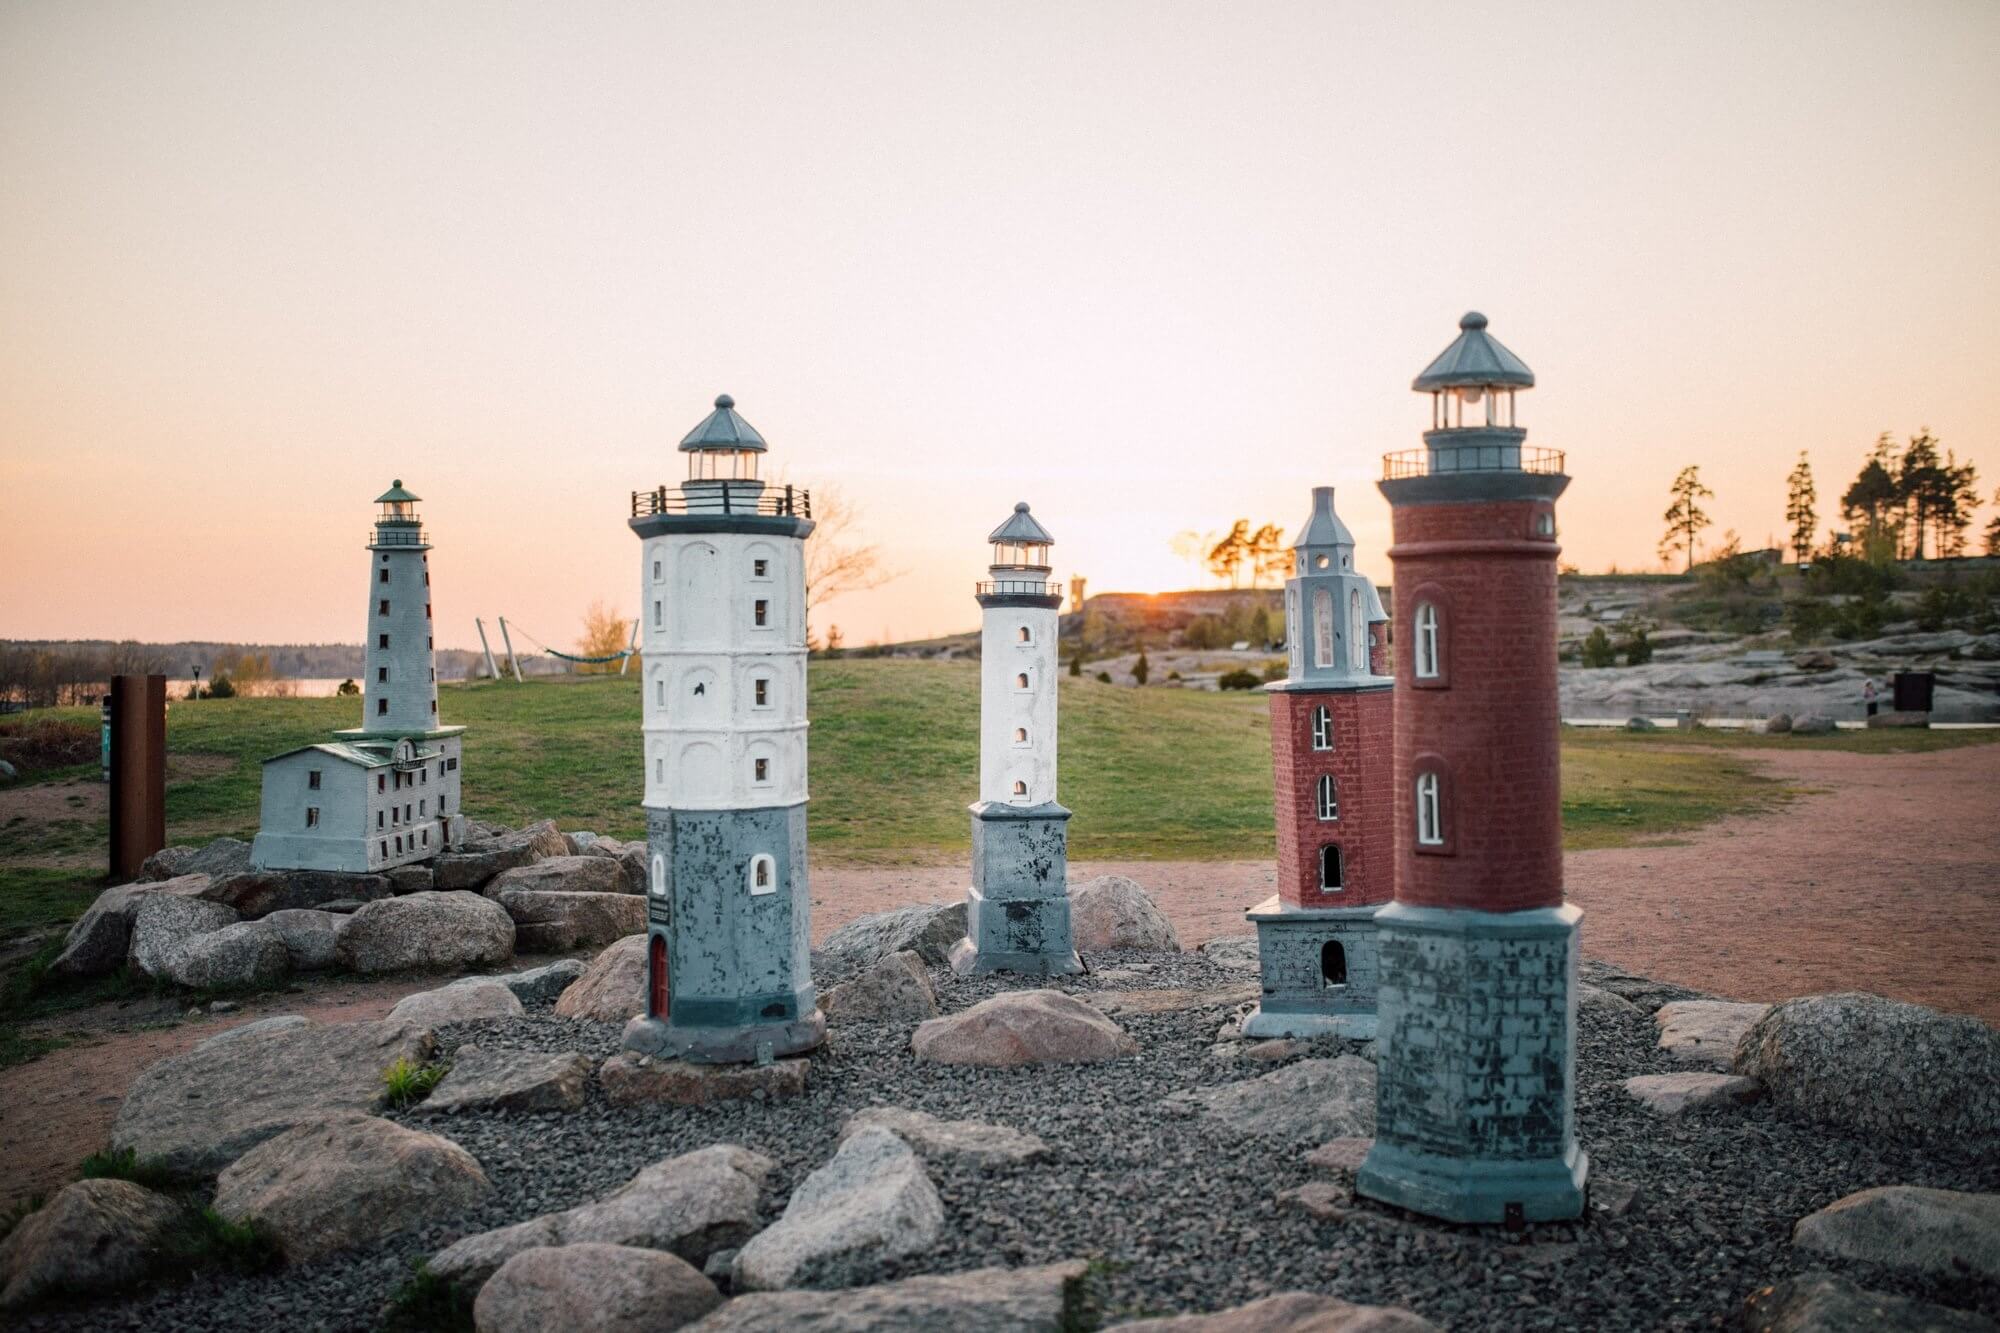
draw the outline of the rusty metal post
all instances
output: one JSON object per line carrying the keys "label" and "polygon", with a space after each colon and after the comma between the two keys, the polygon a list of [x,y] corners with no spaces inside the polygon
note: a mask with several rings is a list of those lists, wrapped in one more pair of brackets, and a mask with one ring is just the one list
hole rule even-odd
{"label": "rusty metal post", "polygon": [[162,675],[118,675],[111,681],[110,810],[110,876],[115,880],[130,879],[138,873],[147,857],[165,847],[165,704],[166,678]]}

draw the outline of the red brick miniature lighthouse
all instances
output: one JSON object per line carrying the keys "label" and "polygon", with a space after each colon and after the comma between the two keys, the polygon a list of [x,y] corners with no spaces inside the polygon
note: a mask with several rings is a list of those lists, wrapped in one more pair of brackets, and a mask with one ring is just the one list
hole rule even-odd
{"label": "red brick miniature lighthouse", "polygon": [[1262,992],[1259,1005],[1243,1022],[1246,1035],[1259,1037],[1340,1035],[1367,1040],[1376,1034],[1377,949],[1373,917],[1393,893],[1392,742],[1392,680],[1382,673],[1386,617],[1373,583],[1354,569],[1354,539],[1335,511],[1332,487],[1314,488],[1312,512],[1294,544],[1294,570],[1286,585],[1287,676],[1269,686],[1280,891],[1246,914],[1258,931]]}
{"label": "red brick miniature lighthouse", "polygon": [[1396,643],[1394,729],[1396,900],[1375,916],[1380,959],[1377,1138],[1356,1180],[1360,1193],[1425,1214],[1460,1222],[1518,1222],[1579,1217],[1588,1165],[1574,1127],[1575,991],[1580,911],[1563,900],[1558,734],[1555,500],[1568,484],[1560,452],[1530,447],[1514,418],[1515,392],[1535,383],[1529,367],[1488,334],[1484,315],[1468,313],[1458,338],[1412,385],[1434,399],[1424,449],[1387,455],[1381,490],[1392,506]]}

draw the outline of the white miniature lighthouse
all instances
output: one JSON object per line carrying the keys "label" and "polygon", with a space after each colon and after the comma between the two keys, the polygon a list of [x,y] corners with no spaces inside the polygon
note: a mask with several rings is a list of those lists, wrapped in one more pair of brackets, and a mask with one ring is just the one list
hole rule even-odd
{"label": "white miniature lighthouse", "polygon": [[650,858],[647,1011],[627,1026],[625,1046],[646,1053],[714,1063],[760,1060],[811,1050],[826,1032],[810,970],[806,838],[807,752],[804,542],[813,527],[806,493],[767,487],[756,475],[765,441],[722,394],[713,412],[680,443],[689,468],[682,488],[633,493],[630,525],[642,540],[644,794]]}
{"label": "white miniature lighthouse", "polygon": [[968,897],[968,934],[952,951],[952,966],[961,973],[1008,971],[1042,975],[1080,972],[1081,966],[1073,945],[1066,879],[1066,824],[1071,812],[1057,803],[1057,639],[1061,587],[1052,581],[1048,553],[1054,540],[1023,503],[987,538],[994,548],[989,580],[976,586],[983,615],[980,799],[971,809],[973,882]]}

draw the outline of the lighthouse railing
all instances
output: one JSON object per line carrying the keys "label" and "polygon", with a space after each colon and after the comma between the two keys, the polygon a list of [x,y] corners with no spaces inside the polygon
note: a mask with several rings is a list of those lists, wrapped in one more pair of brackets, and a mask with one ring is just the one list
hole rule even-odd
{"label": "lighthouse railing", "polygon": [[1391,452],[1383,455],[1383,477],[1387,480],[1454,473],[1515,471],[1545,474],[1560,474],[1564,471],[1565,457],[1562,450],[1511,443],[1482,443],[1459,445],[1441,445]]}
{"label": "lighthouse railing", "polygon": [[757,494],[750,494],[747,487],[738,492],[727,482],[700,488],[692,493],[684,489],[661,486],[649,491],[631,492],[631,516],[636,517],[667,515],[684,515],[688,513],[811,518],[810,490],[786,485],[782,489],[763,485]]}

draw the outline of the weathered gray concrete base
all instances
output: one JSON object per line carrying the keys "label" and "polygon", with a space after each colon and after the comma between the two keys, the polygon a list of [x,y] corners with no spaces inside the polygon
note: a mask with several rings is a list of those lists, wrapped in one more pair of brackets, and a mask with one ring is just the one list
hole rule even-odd
{"label": "weathered gray concrete base", "polygon": [[[1245,914],[1258,933],[1262,998],[1241,1028],[1248,1037],[1312,1037],[1334,1035],[1364,1040],[1375,1037],[1379,966],[1375,919],[1379,906],[1304,909],[1290,906],[1274,895]],[[1339,947],[1332,973],[1342,980],[1329,979],[1328,946]]]}
{"label": "weathered gray concrete base", "polygon": [[815,1007],[803,1018],[793,1021],[720,1026],[688,1026],[641,1015],[632,1019],[624,1030],[622,1046],[627,1050],[661,1059],[677,1058],[700,1064],[750,1063],[805,1053],[817,1048],[826,1038],[826,1022],[821,1012]]}
{"label": "weathered gray concrete base", "polygon": [[1574,1116],[1575,996],[1580,910],[1572,905],[1504,914],[1389,904],[1375,915],[1379,949],[1377,1141],[1356,1177],[1358,1193],[1430,1216],[1463,1223],[1527,1222],[1576,1218],[1584,1208],[1588,1158],[1576,1142]]}
{"label": "weathered gray concrete base", "polygon": [[1052,802],[1025,808],[984,801],[972,806],[972,885],[968,891],[967,935],[951,952],[953,971],[973,975],[1002,971],[1033,975],[1068,975],[1084,970],[1074,947],[1067,890],[1066,824],[1071,812]]}

